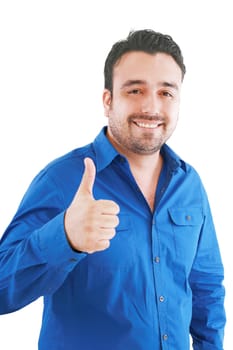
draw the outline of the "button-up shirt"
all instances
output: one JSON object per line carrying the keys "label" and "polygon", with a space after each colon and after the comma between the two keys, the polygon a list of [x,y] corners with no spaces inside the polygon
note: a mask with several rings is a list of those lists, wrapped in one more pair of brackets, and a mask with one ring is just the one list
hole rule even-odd
{"label": "button-up shirt", "polygon": [[[47,165],[34,179],[25,194],[13,219],[2,238],[0,246],[0,313],[4,314],[20,309],[40,297],[44,296],[44,308],[42,325],[39,340],[39,350],[190,350],[189,339],[191,334],[195,350],[222,350],[223,329],[225,324],[223,274],[223,268],[218,244],[207,196],[202,183],[195,169],[182,160],[165,144],[161,150],[164,165],[160,175],[155,198],[155,208],[152,212],[132,174],[127,159],[116,151],[105,135],[106,128],[103,129],[92,144],[74,150]],[[64,228],[64,215],[78,188],[84,171],[84,157],[91,157],[96,165],[97,172],[93,191],[95,199],[107,199],[115,201],[120,206],[119,225],[108,249],[90,254],[79,252],[72,249],[67,240]]]}

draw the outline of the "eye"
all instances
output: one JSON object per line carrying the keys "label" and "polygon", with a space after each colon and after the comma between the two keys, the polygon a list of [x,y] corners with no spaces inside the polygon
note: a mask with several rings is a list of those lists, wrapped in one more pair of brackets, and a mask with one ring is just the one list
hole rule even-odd
{"label": "eye", "polygon": [[173,96],[170,92],[166,91],[162,91],[161,93],[163,96],[172,98]]}
{"label": "eye", "polygon": [[135,89],[137,88],[130,90],[129,89],[128,94],[137,95],[141,94],[143,92],[139,89]]}

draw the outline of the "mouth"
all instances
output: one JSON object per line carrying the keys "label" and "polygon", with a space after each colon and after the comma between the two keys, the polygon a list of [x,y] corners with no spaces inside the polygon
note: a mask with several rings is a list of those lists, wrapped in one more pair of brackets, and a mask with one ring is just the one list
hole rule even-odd
{"label": "mouth", "polygon": [[140,128],[149,129],[155,129],[162,125],[162,122],[160,121],[135,121],[134,119],[133,123]]}

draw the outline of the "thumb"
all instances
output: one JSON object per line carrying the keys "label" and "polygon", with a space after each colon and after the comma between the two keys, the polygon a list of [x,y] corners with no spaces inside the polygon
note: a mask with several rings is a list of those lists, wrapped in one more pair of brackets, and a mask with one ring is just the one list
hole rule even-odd
{"label": "thumb", "polygon": [[95,165],[92,159],[90,158],[85,158],[84,160],[84,164],[85,166],[84,171],[81,182],[79,188],[78,193],[84,195],[89,195],[93,197],[93,187],[95,179],[96,171]]}

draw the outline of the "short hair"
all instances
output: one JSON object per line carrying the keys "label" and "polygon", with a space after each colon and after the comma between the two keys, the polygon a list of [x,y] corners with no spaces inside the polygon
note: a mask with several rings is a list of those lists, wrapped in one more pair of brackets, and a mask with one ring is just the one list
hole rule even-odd
{"label": "short hair", "polygon": [[183,60],[182,52],[177,44],[170,35],[166,35],[149,29],[143,29],[145,30],[130,31],[127,38],[123,40],[116,42],[112,47],[107,57],[105,62],[104,69],[105,88],[112,92],[113,86],[113,70],[115,65],[120,58],[126,53],[134,51],[142,51],[150,54],[163,53],[167,54],[173,57],[176,62],[180,68],[182,72],[182,78],[183,80],[186,70]]}

